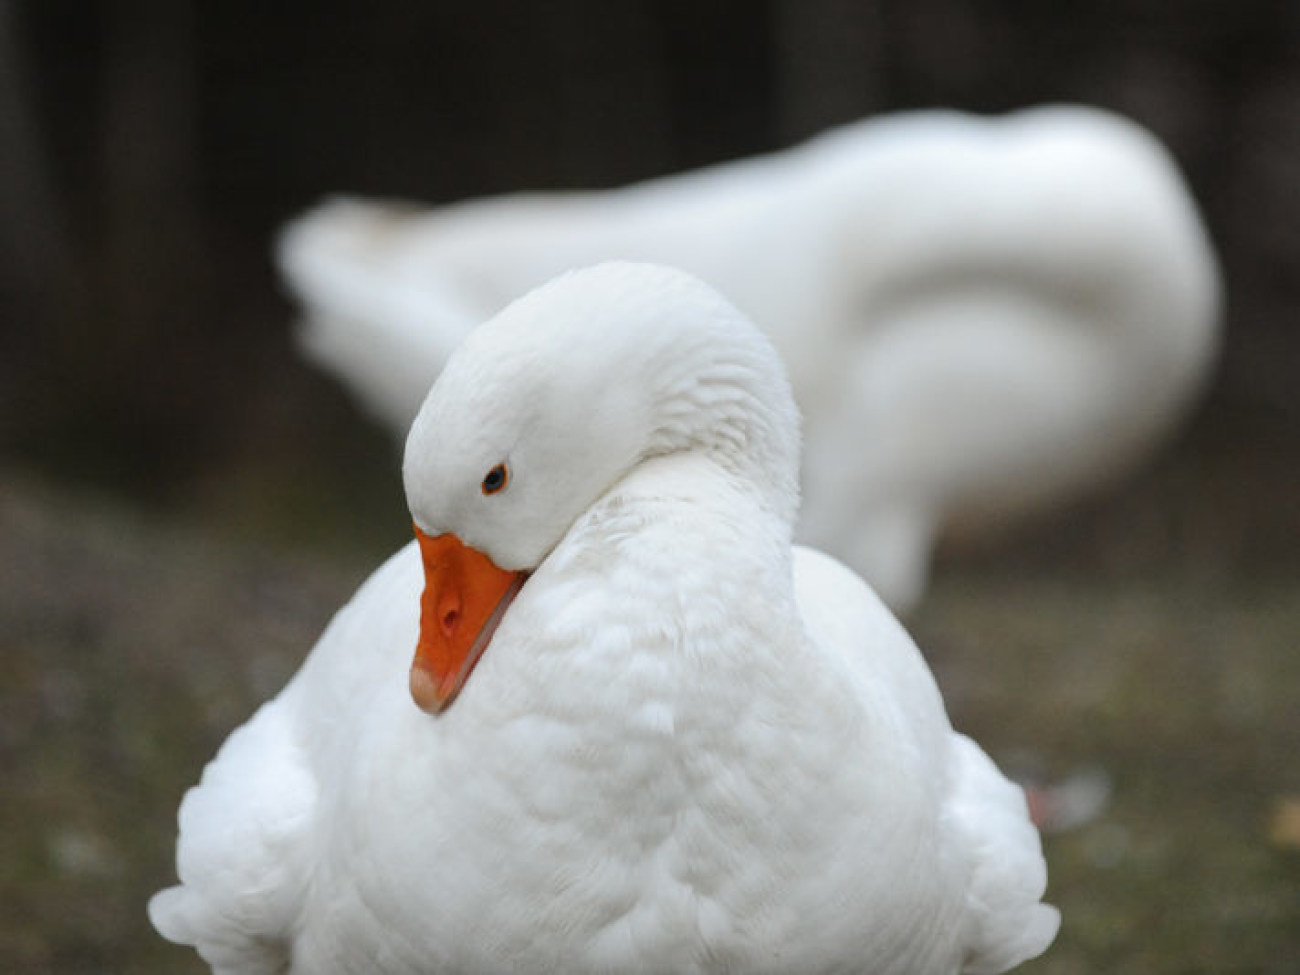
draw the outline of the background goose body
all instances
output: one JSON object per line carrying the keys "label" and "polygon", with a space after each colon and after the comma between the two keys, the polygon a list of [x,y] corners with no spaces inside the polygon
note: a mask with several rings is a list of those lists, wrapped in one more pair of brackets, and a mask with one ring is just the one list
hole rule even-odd
{"label": "background goose body", "polygon": [[1144,130],[1101,111],[1060,106],[989,120],[948,112],[913,113],[848,125],[790,150],[605,192],[513,195],[426,210],[345,199],[327,204],[290,226],[281,243],[281,266],[308,314],[302,342],[310,356],[346,381],[377,414],[403,432],[450,352],[473,327],[518,294],[569,268],[615,257],[659,261],[688,269],[723,291],[771,337],[787,363],[807,429],[801,538],[846,559],[895,607],[907,607],[922,593],[934,536],[955,525],[966,533],[987,529],[1087,488],[1129,466],[1167,430],[1193,396],[1215,348],[1218,274],[1191,200],[1164,150]]}
{"label": "background goose body", "polygon": [[[745,320],[707,289],[679,273],[639,265],[608,265],[565,277],[510,307],[456,354],[413,426],[406,459],[407,501],[424,532],[453,531],[499,566],[530,571],[462,691],[439,716],[424,713],[407,697],[406,668],[429,620],[421,618],[422,555],[414,544],[393,557],[337,616],[289,686],[230,739],[181,806],[180,885],[155,897],[150,916],[167,937],[195,945],[220,972],[819,972],[932,973],[1001,971],[1045,949],[1057,929],[1057,912],[1041,903],[1046,871],[1022,796],[971,741],[952,732],[932,678],[914,644],[870,590],[838,562],[791,544],[797,418],[775,354]],[[478,490],[483,458],[510,442],[511,484],[497,499]],[[571,410],[607,417],[608,429],[551,427]],[[561,339],[585,334],[592,355],[575,358]],[[604,457],[633,429],[644,432],[621,456]],[[575,395],[601,376],[598,402]]]}

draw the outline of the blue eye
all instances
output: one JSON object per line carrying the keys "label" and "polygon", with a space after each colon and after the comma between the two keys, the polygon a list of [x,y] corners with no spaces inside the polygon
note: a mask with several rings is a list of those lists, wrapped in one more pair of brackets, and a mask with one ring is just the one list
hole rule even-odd
{"label": "blue eye", "polygon": [[498,493],[506,487],[509,481],[509,472],[506,464],[502,463],[493,467],[484,478],[481,485],[483,495],[490,495]]}

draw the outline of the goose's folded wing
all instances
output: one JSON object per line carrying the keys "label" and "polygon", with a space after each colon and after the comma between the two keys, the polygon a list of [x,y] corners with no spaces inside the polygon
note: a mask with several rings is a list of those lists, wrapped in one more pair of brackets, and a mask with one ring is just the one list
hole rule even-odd
{"label": "goose's folded wing", "polygon": [[1023,790],[1006,778],[976,743],[962,734],[952,734],[953,788],[946,810],[947,823],[971,859],[971,873],[966,902],[966,955],[963,971],[975,975],[1003,972],[1042,953],[1053,941],[1061,923],[1058,909],[1041,902],[1047,886],[1047,870],[1038,833],[1030,820]]}
{"label": "goose's folded wing", "polygon": [[181,884],[156,894],[149,904],[149,917],[159,932],[172,941],[195,946],[215,971],[250,975],[283,971],[288,960],[288,935],[297,916],[308,879],[306,839],[315,810],[316,784],[296,743],[288,709],[282,699],[265,704],[250,721],[231,736],[205,771],[201,783],[189,791],[181,804],[177,864]]}

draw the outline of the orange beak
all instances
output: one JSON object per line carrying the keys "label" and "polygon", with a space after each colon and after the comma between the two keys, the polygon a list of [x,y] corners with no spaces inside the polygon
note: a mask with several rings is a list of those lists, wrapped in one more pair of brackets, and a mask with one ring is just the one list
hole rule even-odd
{"label": "orange beak", "polygon": [[415,532],[421,552],[426,582],[421,601],[420,635],[410,673],[410,693],[417,706],[434,715],[449,706],[464,685],[508,607],[527,578],[526,572],[502,570],[480,551],[467,546],[451,533],[429,536],[416,527]]}

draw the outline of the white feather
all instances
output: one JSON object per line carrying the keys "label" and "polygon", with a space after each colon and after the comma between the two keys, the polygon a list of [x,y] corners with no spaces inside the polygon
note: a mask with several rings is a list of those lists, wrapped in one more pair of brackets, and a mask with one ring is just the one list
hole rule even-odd
{"label": "white feather", "polygon": [[950,112],[918,112],[851,124],[786,151],[603,192],[517,194],[424,210],[351,199],[327,203],[294,223],[280,242],[281,269],[307,312],[302,344],[311,358],[346,382],[379,417],[403,433],[450,353],[464,336],[513,297],[570,268],[612,258],[658,261],[688,270],[720,289],[767,332],[786,361],[806,425],[803,539],[838,555],[867,577],[895,609],[911,606],[925,587],[931,548],[938,534],[982,532],[1071,497],[1125,471],[1153,448],[1195,397],[1216,348],[1219,296],[1218,272],[1194,205],[1170,157],[1147,132],[1113,115],[1080,107],[1050,107],[987,120]]}
{"label": "white feather", "polygon": [[[197,946],[218,972],[367,973],[789,972],[919,975],[1002,971],[1046,949],[1058,927],[1057,911],[1042,903],[1047,871],[1021,793],[970,740],[953,732],[931,674],[909,636],[861,579],[828,556],[789,544],[796,497],[797,415],[778,357],[759,332],[711,290],[680,273],[640,265],[606,265],[564,277],[507,308],[457,350],[411,429],[404,477],[414,519],[431,530],[454,532],[499,563],[533,570],[458,698],[435,718],[409,700],[405,682],[418,627],[422,560],[411,545],[381,568],[336,617],[287,689],[233,736],[181,807],[180,886],[155,896],[150,917],[165,936]],[[513,475],[500,496],[485,497],[477,486],[506,443]]]}

